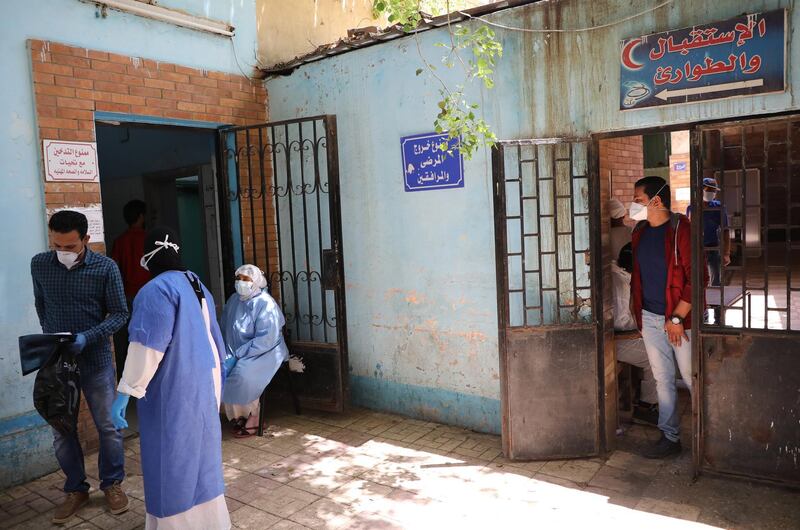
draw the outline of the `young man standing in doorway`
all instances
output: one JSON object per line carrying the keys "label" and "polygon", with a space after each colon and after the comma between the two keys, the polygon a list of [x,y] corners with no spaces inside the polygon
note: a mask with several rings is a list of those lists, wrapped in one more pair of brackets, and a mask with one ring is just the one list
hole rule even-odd
{"label": "young man standing in doorway", "polygon": [[660,440],[643,454],[649,458],[662,458],[681,452],[680,433],[680,417],[676,381],[676,364],[687,387],[692,391],[692,353],[689,332],[691,324],[691,233],[689,220],[686,216],[670,212],[671,198],[670,188],[663,178],[648,175],[635,183],[633,202],[630,206],[630,217],[638,222],[632,234],[633,270],[631,281],[631,297],[634,315],[640,330],[655,379],[659,405],[658,428],[663,432]]}
{"label": "young man standing in doorway", "polygon": [[[120,487],[124,477],[124,450],[122,433],[115,428],[111,416],[111,409],[115,394],[115,373],[111,355],[110,338],[127,321],[128,313],[120,272],[113,260],[92,252],[88,247],[89,239],[87,218],[79,212],[64,210],[54,214],[49,222],[51,244],[54,250],[38,254],[32,258],[31,267],[36,308],[43,333],[70,333],[75,335],[74,349],[77,354],[80,371],[80,386],[98,431],[100,444],[98,460],[100,484],[112,515],[126,512],[130,502]],[[57,524],[66,523],[89,499],[89,484],[86,480],[83,452],[77,434],[63,435],[54,430],[54,447],[57,460],[66,477],[64,488],[67,497],[56,509],[52,521]]]}

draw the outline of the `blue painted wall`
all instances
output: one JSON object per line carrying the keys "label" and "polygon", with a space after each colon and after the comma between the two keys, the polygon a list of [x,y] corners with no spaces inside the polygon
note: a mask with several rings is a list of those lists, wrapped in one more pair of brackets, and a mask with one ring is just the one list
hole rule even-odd
{"label": "blue painted wall", "polygon": [[[488,151],[481,151],[465,165],[466,181],[464,189],[411,193],[404,192],[399,138],[430,131],[437,111],[438,83],[426,75],[414,76],[421,63],[414,37],[407,37],[303,66],[290,76],[269,80],[270,118],[276,120],[321,114],[337,115],[342,198],[343,247],[347,285],[348,332],[352,395],[354,403],[499,433],[500,398],[491,177]],[[793,0],[715,1],[674,0],[667,8],[597,31],[550,34],[497,30],[504,47],[493,90],[469,89],[470,99],[480,103],[486,119],[501,139],[589,135],[598,132],[762,114],[799,108],[792,89],[780,94],[626,112],[618,111],[620,41],[628,37],[722,20],[750,12],[790,7],[788,84],[797,87],[800,73],[792,67],[799,54],[793,36],[800,19]],[[506,10],[488,17],[493,21],[519,28],[584,28],[619,20],[643,8],[630,0],[562,0]],[[429,62],[440,65],[441,49],[433,45],[448,39],[443,29],[419,34],[419,46]],[[440,67],[437,71],[451,86],[463,82],[462,74]]]}
{"label": "blue painted wall", "polygon": [[0,400],[0,489],[13,482],[21,482],[55,467],[49,431],[32,414],[31,392],[34,375],[21,378],[16,340],[18,335],[39,331],[30,284],[29,261],[31,256],[47,248],[47,239],[40,153],[35,125],[32,83],[26,39],[40,39],[223,72],[242,73],[233,53],[234,45],[242,68],[249,73],[256,47],[255,0],[161,0],[159,5],[181,9],[197,15],[225,20],[237,28],[232,47],[230,39],[109,10],[107,18],[98,18],[95,6],[75,0],[30,0],[8,9],[0,19],[0,49],[2,53],[3,80],[0,101],[0,220],[6,228],[0,232],[0,247],[6,250],[0,272],[0,386],[3,390]]}

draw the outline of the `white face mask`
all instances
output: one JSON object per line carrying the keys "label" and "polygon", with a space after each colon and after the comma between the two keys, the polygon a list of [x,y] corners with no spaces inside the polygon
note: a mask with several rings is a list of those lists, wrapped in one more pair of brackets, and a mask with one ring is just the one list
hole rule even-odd
{"label": "white face mask", "polygon": [[66,251],[57,251],[57,258],[68,270],[74,267],[79,257],[79,253],[72,252]]}
{"label": "white face mask", "polygon": [[630,218],[638,222],[646,220],[648,215],[648,207],[658,195],[664,188],[667,184],[665,183],[654,195],[648,202],[646,205],[639,204],[634,202],[629,205],[629,214]]}
{"label": "white face mask", "polygon": [[240,296],[245,296],[249,295],[252,291],[253,286],[253,282],[249,281],[237,280],[235,283],[235,288],[237,292]]}
{"label": "white face mask", "polygon": [[704,191],[703,194],[703,200],[707,202],[714,200],[716,196],[716,192],[712,191]]}

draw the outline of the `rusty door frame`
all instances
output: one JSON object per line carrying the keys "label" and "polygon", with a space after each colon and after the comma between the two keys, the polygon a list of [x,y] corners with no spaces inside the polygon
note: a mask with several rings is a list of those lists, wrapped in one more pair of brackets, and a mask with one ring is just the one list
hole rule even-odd
{"label": "rusty door frame", "polygon": [[[504,455],[510,455],[511,447],[511,431],[507,350],[508,332],[506,324],[508,320],[508,258],[506,253],[508,243],[506,222],[505,161],[504,150],[507,146],[586,142],[586,174],[588,189],[589,255],[595,252],[600,242],[596,221],[599,217],[595,212],[598,202],[594,197],[599,194],[599,188],[595,183],[597,172],[595,144],[591,137],[580,138],[564,137],[499,141],[493,147],[491,153],[491,163],[493,187],[493,210],[495,237],[495,263],[496,267],[498,326],[498,347],[500,371],[501,403],[501,440]],[[597,402],[595,442],[596,454],[605,453],[605,417],[603,411],[604,382],[603,371],[603,358],[598,358],[596,389]],[[593,329],[597,338],[601,328],[598,319],[600,314],[594,302],[599,299],[600,290],[596,281],[597,273],[590,256],[589,268],[590,288],[592,303],[592,321],[585,324],[573,324],[575,328]],[[559,325],[544,325],[536,328],[544,332],[567,327],[567,323]],[[573,236],[573,254],[575,249]]]}
{"label": "rusty door frame", "polygon": [[[709,469],[703,463],[705,452],[705,444],[703,406],[705,395],[704,381],[705,375],[705,356],[701,350],[703,338],[736,338],[741,341],[746,337],[762,337],[782,339],[794,339],[800,343],[800,331],[791,329],[791,322],[787,321],[787,330],[769,329],[765,321],[765,329],[741,327],[741,328],[719,326],[712,329],[710,324],[703,323],[700,312],[694,311],[692,317],[692,340],[693,368],[697,365],[696,375],[694,379],[698,389],[693,399],[693,428],[695,435],[693,450],[693,471],[696,478],[701,473],[706,475],[750,480],[756,482],[794,488],[800,487],[799,482],[789,482],[755,475]],[[695,124],[690,133],[690,162],[691,168],[690,179],[692,204],[702,205],[703,149],[702,132],[729,127],[741,127],[779,122],[800,117],[800,111],[791,111],[773,115],[744,117],[746,118],[720,120]],[[692,223],[692,252],[697,255],[704,253],[703,237],[701,223]],[[692,274],[693,300],[697,299],[703,294],[700,285],[703,278],[703,270],[693,261]],[[787,307],[791,307],[791,299],[787,299]],[[765,152],[769,147],[765,141]]]}
{"label": "rusty door frame", "polygon": [[[737,125],[743,122],[777,120],[799,114],[792,110],[758,116],[697,121],[624,130],[601,132],[590,135],[594,149],[592,163],[599,165],[599,144],[601,140],[657,133],[667,133],[675,131],[690,131],[690,181],[691,191],[690,204],[697,204],[702,198],[702,190],[698,187],[700,176],[700,150],[698,130],[723,125]],[[701,474],[702,468],[701,462],[704,446],[703,441],[701,404],[704,398],[703,383],[703,366],[700,353],[700,312],[693,311],[691,328],[693,385],[696,391],[692,393],[692,470],[695,479]],[[698,280],[702,271],[693,259],[692,270],[693,291],[692,296],[693,302],[701,295]],[[692,252],[696,252],[702,247],[699,223],[692,223],[691,230]],[[705,469],[704,474],[740,478],[774,484],[776,482],[752,477],[744,477],[733,474],[715,473]],[[601,272],[595,280],[595,286],[601,293],[605,280]],[[749,334],[758,335],[780,336],[771,331],[750,330]],[[597,240],[597,250],[601,252],[602,246],[599,233],[593,235]],[[741,334],[733,330],[723,334],[727,336]],[[599,202],[599,185],[598,194],[591,196]],[[598,349],[603,347],[601,339],[598,343]],[[599,171],[593,174],[599,179]],[[595,209],[595,215],[599,215],[599,209]],[[603,332],[597,335],[603,340]],[[602,350],[598,351],[598,357],[602,356]]]}

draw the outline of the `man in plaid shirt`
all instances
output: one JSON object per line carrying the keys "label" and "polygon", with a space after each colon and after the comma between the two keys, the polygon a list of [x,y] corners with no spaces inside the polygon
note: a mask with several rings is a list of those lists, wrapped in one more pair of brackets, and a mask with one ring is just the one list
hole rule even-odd
{"label": "man in plaid shirt", "polygon": [[[81,387],[99,434],[100,447],[98,460],[101,483],[111,513],[118,514],[128,510],[129,503],[120,485],[124,477],[124,451],[122,434],[114,427],[111,417],[111,406],[114,399],[116,379],[109,338],[127,322],[128,312],[121,275],[115,262],[88,249],[88,222],[83,214],[73,211],[59,211],[49,221],[51,245],[55,250],[33,256],[31,264],[36,310],[44,333],[68,332],[77,336],[73,348],[78,353]],[[53,520],[54,524],[67,522],[89,498],[84,465],[84,457],[77,435],[64,436],[54,430],[54,446],[57,459],[66,477],[64,490],[67,494],[66,500],[57,508]]]}

